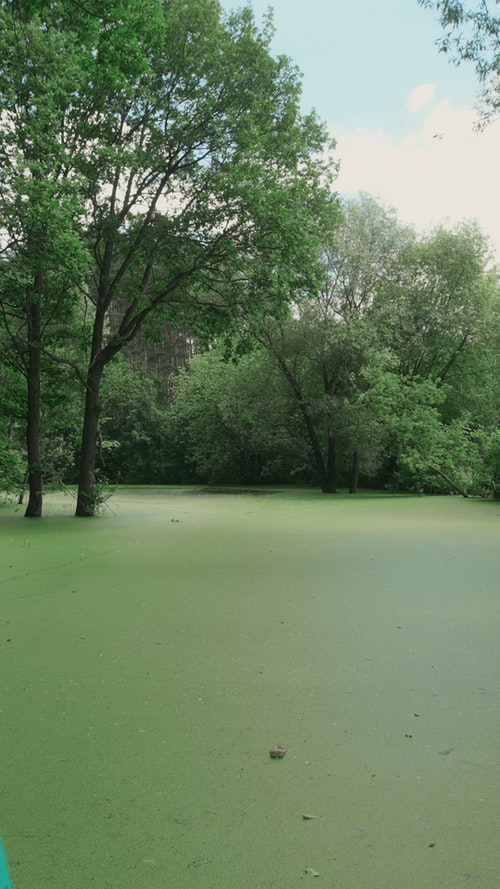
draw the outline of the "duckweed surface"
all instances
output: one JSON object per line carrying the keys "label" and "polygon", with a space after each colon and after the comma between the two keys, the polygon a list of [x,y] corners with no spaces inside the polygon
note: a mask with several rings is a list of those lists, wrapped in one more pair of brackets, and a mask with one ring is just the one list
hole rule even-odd
{"label": "duckweed surface", "polygon": [[[500,856],[498,840],[500,504],[449,497],[427,498],[388,495],[324,496],[314,491],[280,490],[261,497],[175,488],[121,489],[105,514],[96,520],[73,519],[71,498],[48,497],[45,520],[25,520],[14,505],[0,509],[0,829],[15,889],[300,889],[312,883],[326,889],[456,889],[469,882],[480,889],[500,887]],[[288,750],[282,759],[268,755],[277,744]]]}

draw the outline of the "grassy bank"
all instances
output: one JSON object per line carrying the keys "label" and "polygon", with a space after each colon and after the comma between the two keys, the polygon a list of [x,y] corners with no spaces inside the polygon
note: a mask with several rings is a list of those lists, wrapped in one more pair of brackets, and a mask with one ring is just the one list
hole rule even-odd
{"label": "grassy bank", "polygon": [[[298,889],[314,879],[329,889],[430,889],[472,881],[485,889],[499,885],[498,818],[498,644],[500,552],[500,505],[451,497],[325,496],[311,490],[240,495],[159,488],[120,490],[103,516],[95,520],[73,520],[71,499],[50,498],[45,521],[24,520],[14,506],[0,509],[1,831],[15,889],[167,889]],[[289,749],[282,761],[270,759],[268,749],[279,742]]]}

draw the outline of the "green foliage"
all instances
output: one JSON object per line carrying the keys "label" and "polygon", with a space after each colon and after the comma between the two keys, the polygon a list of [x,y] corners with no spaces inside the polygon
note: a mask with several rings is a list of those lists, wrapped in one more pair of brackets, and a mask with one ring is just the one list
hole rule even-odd
{"label": "green foliage", "polygon": [[9,494],[20,490],[22,485],[25,472],[25,466],[22,455],[12,438],[7,429],[5,421],[0,418],[0,492]]}
{"label": "green foliage", "polygon": [[5,361],[6,351],[2,338],[0,337],[0,472],[0,492],[11,493],[15,490],[19,491],[25,475],[25,456],[22,437],[23,431],[23,398],[24,394],[23,379],[13,366]]}
{"label": "green foliage", "polygon": [[476,471],[475,487],[478,493],[500,499],[500,428],[497,426],[489,429],[479,429],[475,431],[475,437],[481,456],[481,460]]}
{"label": "green foliage", "polygon": [[465,423],[457,421],[447,424],[443,423],[440,410],[446,399],[446,390],[429,379],[406,378],[391,370],[371,376],[370,382],[369,399],[382,427],[381,455],[385,455],[386,467],[390,466],[390,475],[385,477],[389,486],[409,490],[450,490],[450,481],[461,489],[471,489],[476,449]]}
{"label": "green foliage", "polygon": [[500,107],[500,18],[493,7],[498,5],[498,0],[479,0],[474,4],[462,2],[462,0],[418,0],[421,5],[437,11],[444,34],[440,42],[441,51],[451,55],[457,62],[468,61],[474,63],[479,81],[483,87],[482,97],[484,114],[488,118],[498,115]]}
{"label": "green foliage", "polygon": [[192,360],[189,370],[180,374],[177,382],[175,399],[170,414],[179,439],[184,443],[188,460],[195,468],[197,477],[204,481],[218,483],[258,483],[268,481],[289,481],[307,459],[307,449],[301,437],[288,392],[276,375],[266,353],[260,350],[244,355],[236,362],[226,359],[223,349],[215,349]]}
{"label": "green foliage", "polygon": [[[129,363],[120,356],[107,367],[102,388],[103,416],[101,422],[101,473],[112,481],[129,484],[140,483],[167,483],[179,480],[180,468],[178,456],[173,459],[173,443],[165,405],[166,399],[166,382],[148,373],[139,366]],[[178,472],[177,478],[172,474]]]}
{"label": "green foliage", "polygon": [[25,450],[23,438],[24,399],[24,380],[15,367],[6,361],[7,353],[4,339],[0,335],[0,492],[11,493],[15,490],[20,491],[26,471]]}
{"label": "green foliage", "polygon": [[[487,270],[487,242],[475,225],[438,230],[423,239],[367,195],[339,206],[330,189],[335,174],[326,127],[313,115],[300,114],[300,75],[288,58],[271,56],[272,19],[259,31],[249,6],[225,16],[214,0],[101,0],[91,6],[67,0],[0,1],[1,193],[0,197],[2,368],[6,394],[0,397],[5,478],[14,477],[23,454],[25,417],[40,414],[45,444],[32,465],[50,466],[50,479],[75,477],[72,461],[86,393],[78,502],[87,515],[101,505],[108,480],[163,482],[201,479],[217,481],[316,480],[328,491],[347,481],[352,461],[360,460],[365,479],[387,470],[389,482],[418,489],[441,486],[497,492],[500,328],[498,277]],[[187,328],[211,348],[179,376],[173,408],[167,384],[121,358],[120,354],[145,326],[159,334],[164,324]],[[448,28],[468,26],[476,43],[456,44],[462,57],[484,58],[489,45],[479,29],[498,39],[497,21],[483,3],[471,12],[460,2],[436,4]],[[101,481],[95,474],[96,452],[100,458]],[[30,411],[23,406],[26,379]]]}
{"label": "green foliage", "polygon": [[[196,334],[212,337],[246,317],[281,310],[295,292],[318,281],[318,251],[338,213],[328,189],[336,168],[329,156],[330,143],[325,126],[312,114],[304,118],[300,112],[300,74],[287,58],[270,55],[271,24],[260,31],[248,6],[225,17],[214,0],[101,0],[91,6],[63,0],[33,2],[24,7],[17,3],[0,3],[2,69],[0,73],[3,137],[2,160],[8,172],[0,221],[9,239],[13,272],[23,268],[32,288],[43,317],[30,341],[29,359],[47,347],[47,319],[64,318],[63,297],[68,307],[76,290],[86,294],[90,337],[80,480],[85,490],[93,477],[100,387],[103,370],[157,311],[173,325],[187,324]],[[89,491],[83,490],[78,504],[90,503]],[[106,323],[111,309],[115,320],[112,330]],[[38,390],[30,377],[32,395]]]}
{"label": "green foliage", "polygon": [[323,301],[328,312],[345,320],[362,315],[369,311],[382,285],[398,277],[402,259],[415,243],[416,234],[413,228],[400,222],[394,210],[386,208],[368,194],[361,193],[357,199],[344,200],[342,204],[342,221],[336,230],[331,244],[326,247],[324,255],[324,281],[322,291]]}
{"label": "green foliage", "polygon": [[400,373],[407,376],[430,378],[437,382],[449,382],[461,374],[468,354],[484,323],[492,290],[497,288],[496,278],[486,270],[489,257],[487,240],[475,224],[462,224],[451,231],[441,228],[411,244],[400,254],[397,272],[383,281],[379,287],[372,309],[374,321],[378,324],[381,337],[398,356]]}
{"label": "green foliage", "polygon": [[112,497],[115,490],[115,486],[111,485],[107,478],[103,477],[99,469],[96,469],[94,477],[94,483],[90,495],[90,504],[93,515],[100,512],[103,512],[108,502]]}
{"label": "green foliage", "polygon": [[[83,395],[83,391],[70,368],[46,358],[41,364],[44,383],[41,405],[41,417],[43,432],[41,460],[45,485],[50,487],[59,486],[66,478],[73,465],[79,432]],[[8,456],[9,473],[13,484],[18,490],[24,486],[27,462],[26,447],[26,381],[22,365],[8,338],[1,341],[3,362],[0,366],[0,422],[5,430],[4,458]]]}
{"label": "green foliage", "polygon": [[[474,225],[463,225],[452,231],[441,229],[422,239],[364,195],[359,201],[344,205],[344,221],[325,257],[323,293],[302,296],[291,313],[250,325],[234,347],[232,363],[219,349],[197,359],[181,379],[173,410],[198,469],[206,477],[236,481],[242,472],[238,462],[244,447],[270,465],[273,453],[292,479],[296,472],[319,482],[326,491],[348,483],[354,456],[359,461],[364,479],[412,490],[454,490],[467,493],[494,489],[487,467],[495,465],[495,435],[487,448],[484,427],[487,413],[494,429],[500,408],[498,383],[499,291],[496,273],[489,271],[486,239]],[[252,336],[262,348],[252,348]]]}
{"label": "green foliage", "polygon": [[42,439],[41,460],[45,485],[49,487],[59,487],[73,475],[75,458],[79,442],[84,395],[83,387],[75,375],[71,367],[54,362],[47,358],[43,362],[42,374],[43,386],[41,404]]}

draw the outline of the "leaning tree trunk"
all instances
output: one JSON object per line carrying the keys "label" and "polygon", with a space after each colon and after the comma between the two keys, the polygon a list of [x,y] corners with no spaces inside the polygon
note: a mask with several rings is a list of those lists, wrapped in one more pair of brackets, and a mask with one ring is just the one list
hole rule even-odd
{"label": "leaning tree trunk", "polygon": [[41,517],[43,500],[42,485],[41,452],[41,308],[40,298],[42,287],[41,274],[35,274],[33,290],[27,294],[26,303],[26,313],[28,333],[27,390],[27,401],[28,405],[26,437],[27,449],[29,498],[25,513],[27,518]]}
{"label": "leaning tree trunk", "polygon": [[79,517],[91,517],[95,515],[96,508],[95,493],[95,470],[98,442],[98,428],[101,404],[100,399],[100,387],[104,365],[100,363],[95,363],[89,368],[86,385],[86,397],[80,457],[79,479],[76,510],[75,515]]}
{"label": "leaning tree trunk", "polygon": [[469,497],[468,492],[456,483],[446,474],[442,470],[435,466],[431,465],[430,464],[429,469],[444,479],[448,483],[452,490],[458,493],[465,498]]}

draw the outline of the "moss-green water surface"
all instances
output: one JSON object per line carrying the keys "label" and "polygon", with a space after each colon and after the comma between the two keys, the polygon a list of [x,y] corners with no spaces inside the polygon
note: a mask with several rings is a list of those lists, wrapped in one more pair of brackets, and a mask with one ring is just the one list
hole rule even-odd
{"label": "moss-green water surface", "polygon": [[[326,889],[450,889],[470,882],[479,889],[500,887],[499,814],[499,722],[500,504],[445,498],[383,496],[327,497],[312,491],[279,491],[262,496],[202,493],[193,489],[123,489],[112,499],[112,510],[96,520],[71,519],[72,502],[49,498],[45,520],[24,520],[12,506],[0,511],[0,828],[15,889],[298,889],[312,883]],[[284,759],[270,759],[269,748],[278,743],[288,748]]]}

